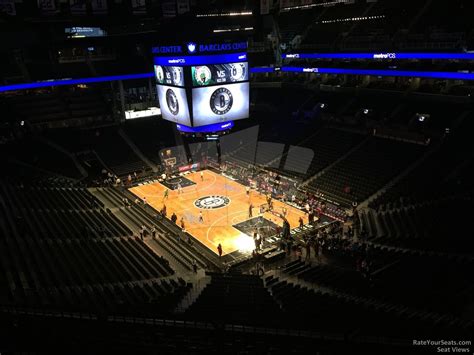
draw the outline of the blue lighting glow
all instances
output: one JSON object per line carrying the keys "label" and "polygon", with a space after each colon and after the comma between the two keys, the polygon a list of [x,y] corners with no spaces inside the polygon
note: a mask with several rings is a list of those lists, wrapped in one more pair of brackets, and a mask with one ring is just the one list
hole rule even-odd
{"label": "blue lighting glow", "polygon": [[185,47],[190,54],[201,53],[239,51],[245,50],[249,47],[246,41],[242,42],[236,42],[214,43],[203,43],[199,44],[194,42],[187,42],[184,46],[180,44],[176,45],[166,46],[157,46],[152,48],[152,53],[157,54],[183,53]]}
{"label": "blue lighting glow", "polygon": [[159,57],[154,57],[154,65],[173,66],[193,65],[212,64],[220,64],[227,63],[242,62],[247,61],[247,53],[243,52],[238,53],[221,54],[213,55],[186,56]]}
{"label": "blue lighting glow", "polygon": [[396,59],[420,59],[443,60],[474,60],[474,53],[406,53],[384,52],[378,52],[376,53],[294,53],[282,54],[282,59],[385,59],[389,60]]}
{"label": "blue lighting glow", "polygon": [[20,90],[33,89],[45,87],[59,86],[66,85],[74,85],[92,83],[113,81],[124,80],[136,79],[149,78],[154,76],[153,72],[149,73],[120,75],[111,76],[95,77],[72,79],[68,79],[52,80],[36,82],[28,83],[16,84],[0,86],[0,92]]}
{"label": "blue lighting glow", "polygon": [[415,71],[393,70],[383,70],[361,69],[349,69],[327,68],[314,68],[292,67],[282,67],[280,71],[293,72],[305,72],[325,74],[336,74],[359,75],[384,76],[407,77],[439,78],[443,79],[466,80],[474,80],[474,73],[449,72],[427,71]]}
{"label": "blue lighting glow", "polygon": [[179,124],[177,124],[177,129],[182,132],[191,133],[209,133],[222,131],[230,129],[234,126],[234,122],[233,121],[229,121],[227,122],[219,123],[208,125],[196,127],[191,127]]}
{"label": "blue lighting glow", "polygon": [[253,73],[260,73],[273,72],[275,71],[275,67],[252,67],[251,69],[250,67],[250,72]]}
{"label": "blue lighting glow", "polygon": [[[452,72],[424,71],[381,70],[361,69],[316,68],[310,68],[283,66],[285,67],[254,67],[249,69],[253,73],[262,73],[276,71],[317,73],[330,74],[364,75],[381,76],[410,77],[419,77],[464,80],[474,80],[474,73]],[[80,78],[76,79],[64,79],[25,83],[0,86],[0,92],[32,89],[57,86],[85,84],[102,82],[149,78],[154,78],[154,72],[149,73],[121,75],[97,77]]]}

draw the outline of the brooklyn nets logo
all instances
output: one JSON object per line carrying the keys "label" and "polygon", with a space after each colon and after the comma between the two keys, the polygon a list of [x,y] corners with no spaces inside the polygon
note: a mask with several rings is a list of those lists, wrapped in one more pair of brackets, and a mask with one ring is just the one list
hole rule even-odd
{"label": "brooklyn nets logo", "polygon": [[210,103],[210,107],[213,112],[217,115],[223,115],[227,113],[232,108],[233,102],[233,97],[231,92],[227,88],[222,87],[214,91],[211,96]]}
{"label": "brooklyn nets logo", "polygon": [[230,77],[231,81],[235,82],[236,81],[241,81],[245,80],[246,74],[246,67],[244,63],[237,63],[233,64],[230,64],[230,69],[231,67],[230,73]]}
{"label": "brooklyn nets logo", "polygon": [[175,93],[170,89],[168,89],[166,93],[166,99],[167,105],[170,111],[173,115],[177,115],[179,111],[179,105],[178,100]]}
{"label": "brooklyn nets logo", "polygon": [[194,201],[194,205],[198,208],[203,209],[214,209],[221,208],[226,206],[230,203],[230,199],[224,196],[220,196],[212,195],[213,196],[208,196],[202,197]]}

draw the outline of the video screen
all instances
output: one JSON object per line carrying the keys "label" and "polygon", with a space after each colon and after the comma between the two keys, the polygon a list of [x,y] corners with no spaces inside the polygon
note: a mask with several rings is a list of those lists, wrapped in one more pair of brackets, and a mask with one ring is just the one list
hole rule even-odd
{"label": "video screen", "polygon": [[96,37],[100,37],[107,36],[107,33],[102,28],[98,27],[66,27],[65,30],[65,34],[66,32],[68,38],[75,38]]}
{"label": "video screen", "polygon": [[171,85],[183,87],[184,86],[184,82],[183,67],[171,66],[164,66],[154,65],[155,73],[155,78],[159,84]]}
{"label": "video screen", "polygon": [[231,83],[246,81],[248,81],[248,65],[247,61],[242,63],[233,63],[212,65],[194,66],[191,69],[193,86],[195,87]]}
{"label": "video screen", "polygon": [[158,100],[159,100],[162,116],[166,120],[185,125],[191,126],[190,116],[188,104],[186,96],[186,92],[184,88],[179,88],[162,85],[157,85]]}
{"label": "video screen", "polygon": [[193,110],[193,126],[201,126],[226,121],[242,119],[249,117],[249,82],[218,86],[196,88],[192,90]]}

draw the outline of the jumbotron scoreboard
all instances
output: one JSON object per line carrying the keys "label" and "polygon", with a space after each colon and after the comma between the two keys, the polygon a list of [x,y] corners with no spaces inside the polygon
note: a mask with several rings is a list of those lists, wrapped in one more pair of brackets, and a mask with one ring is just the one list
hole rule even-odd
{"label": "jumbotron scoreboard", "polygon": [[220,124],[249,117],[249,68],[247,58],[247,42],[205,43],[188,42],[183,44],[168,46],[158,46],[153,48],[154,58],[154,69],[158,98],[163,118],[176,123],[180,126],[199,127]]}

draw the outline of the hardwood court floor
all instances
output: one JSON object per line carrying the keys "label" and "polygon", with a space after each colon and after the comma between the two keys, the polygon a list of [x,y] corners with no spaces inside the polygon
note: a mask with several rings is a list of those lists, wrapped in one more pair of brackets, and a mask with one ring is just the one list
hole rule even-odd
{"label": "hardwood court floor", "polygon": [[[177,190],[169,190],[169,196],[165,200],[164,195],[165,186],[160,183],[156,183],[138,186],[128,189],[135,195],[141,198],[146,197],[147,203],[158,211],[166,204],[168,219],[174,211],[178,217],[178,226],[180,218],[184,216],[185,230],[217,254],[217,245],[221,243],[223,250],[223,255],[238,250],[248,250],[254,247],[253,239],[242,233],[232,226],[249,219],[249,203],[254,206],[253,213],[254,217],[258,216],[260,205],[266,203],[265,196],[253,190],[247,197],[245,187],[239,183],[209,170],[204,170],[204,178],[202,182],[199,172],[188,174],[184,176],[196,184],[183,188],[180,195]],[[279,201],[274,200],[274,211],[281,212],[284,206],[287,210],[287,218],[292,229],[299,225],[298,218],[302,216],[305,223],[307,223],[307,215],[298,209]],[[224,207],[213,209],[201,209],[195,206],[195,200],[208,196],[223,196],[229,198],[230,202]],[[281,226],[283,222],[282,219],[266,211],[262,216]],[[199,210],[203,215],[203,222],[199,222]]]}

